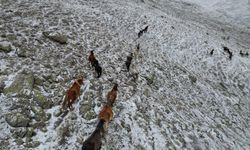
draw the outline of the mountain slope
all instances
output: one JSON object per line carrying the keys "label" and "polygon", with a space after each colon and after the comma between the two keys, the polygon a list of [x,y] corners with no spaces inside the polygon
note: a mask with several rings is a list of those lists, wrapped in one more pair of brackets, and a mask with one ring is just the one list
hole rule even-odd
{"label": "mountain slope", "polygon": [[[6,149],[24,149],[28,147],[39,149],[80,149],[83,142],[93,131],[97,123],[96,119],[102,105],[106,100],[106,94],[111,89],[114,82],[118,83],[119,95],[114,107],[115,114],[104,140],[102,149],[182,149],[186,148],[195,149],[250,149],[249,121],[250,107],[250,64],[249,57],[239,53],[249,53],[249,44],[250,34],[248,29],[221,23],[212,20],[208,21],[195,13],[185,11],[174,5],[163,4],[152,1],[98,1],[63,0],[57,1],[23,1],[1,1],[1,41],[9,42],[12,51],[8,53],[0,51],[1,63],[0,83],[5,83],[3,92],[0,97],[1,130],[0,137],[2,148]],[[85,84],[82,88],[82,94],[79,99],[74,105],[74,110],[64,115],[60,110],[62,100],[65,92],[71,85],[74,78],[79,74],[83,74],[85,78]],[[11,127],[8,123],[8,114],[18,112],[30,119],[29,127]],[[87,60],[90,49],[95,51],[96,56],[104,70],[101,78],[97,80]],[[65,35],[67,44],[61,44],[45,37],[46,33]],[[124,64],[127,56],[130,52],[134,52],[130,74],[125,71]],[[14,83],[25,85],[25,90],[6,90]],[[38,101],[39,97],[44,97],[50,102],[54,102],[46,107]],[[137,33],[148,25],[148,32],[137,38]],[[228,47],[233,54],[232,59],[222,47]],[[140,44],[140,51],[135,50],[137,44]],[[33,79],[33,83],[28,81],[27,76]],[[24,130],[25,134],[20,134],[20,130]],[[27,82],[21,84],[19,79]],[[42,116],[39,121],[38,116]]]}

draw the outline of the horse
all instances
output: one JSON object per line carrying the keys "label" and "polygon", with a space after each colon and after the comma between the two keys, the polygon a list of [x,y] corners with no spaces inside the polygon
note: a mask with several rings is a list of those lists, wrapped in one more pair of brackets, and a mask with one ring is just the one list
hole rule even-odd
{"label": "horse", "polygon": [[96,67],[95,65],[95,70],[97,74],[97,78],[99,78],[101,76],[102,72],[102,67],[98,65]]}
{"label": "horse", "polygon": [[97,74],[97,78],[99,78],[101,76],[102,72],[102,68],[99,64],[98,60],[96,59],[95,59],[92,66],[94,66],[95,70]]}
{"label": "horse", "polygon": [[224,46],[223,48],[225,52],[227,52],[229,54],[229,58],[231,61],[233,54],[229,49],[229,48]]}
{"label": "horse", "polygon": [[76,99],[80,96],[80,90],[81,86],[83,83],[83,79],[81,76],[79,79],[75,80],[75,81],[68,91],[66,92],[62,106],[62,107],[64,110],[68,108],[73,109],[72,105]]}
{"label": "horse", "polygon": [[94,55],[93,49],[91,52],[90,50],[90,54],[88,59],[92,66],[93,67],[94,66],[94,62],[96,59]]}
{"label": "horse", "polygon": [[99,64],[98,60],[95,58],[94,53],[93,51],[90,51],[90,54],[88,59],[92,66],[93,67],[94,67],[97,74],[97,78],[99,78],[101,76],[102,72],[102,68]]}
{"label": "horse", "polygon": [[109,93],[108,91],[107,98],[107,105],[114,107],[113,106],[113,105],[117,97],[118,85],[119,84],[115,83],[111,91]]}
{"label": "horse", "polygon": [[82,150],[100,150],[101,148],[102,143],[101,139],[103,135],[103,126],[105,122],[104,120],[100,120],[98,123],[97,127],[96,128],[89,138],[85,141],[84,142],[82,146]]}
{"label": "horse", "polygon": [[127,59],[125,63],[125,64],[127,68],[128,73],[129,71],[129,70],[131,63],[133,55],[132,52],[128,57],[127,55]]}
{"label": "horse", "polygon": [[138,34],[138,38],[139,38],[144,34],[142,33],[146,33],[148,29],[148,27],[147,25],[144,29],[140,30]]}
{"label": "horse", "polygon": [[101,111],[100,110],[99,117],[98,115],[99,120],[103,120],[105,123],[103,127],[104,131],[106,131],[108,127],[109,122],[112,120],[113,116],[112,106],[105,104]]}
{"label": "horse", "polygon": [[89,138],[83,143],[82,150],[100,150],[102,144],[101,139],[104,134],[105,130],[107,130],[108,126],[108,123],[112,120],[113,116],[112,106],[104,105],[104,106],[100,112],[98,118],[99,116],[99,121],[97,126],[96,128]]}

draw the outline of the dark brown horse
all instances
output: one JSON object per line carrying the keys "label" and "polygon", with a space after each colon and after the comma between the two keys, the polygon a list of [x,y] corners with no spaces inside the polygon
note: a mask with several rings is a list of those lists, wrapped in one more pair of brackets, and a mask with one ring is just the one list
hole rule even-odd
{"label": "dark brown horse", "polygon": [[99,78],[101,76],[102,72],[102,68],[99,64],[98,60],[95,58],[94,53],[93,51],[90,51],[90,54],[88,59],[92,66],[93,67],[94,67],[97,74],[97,78]]}
{"label": "dark brown horse", "polygon": [[132,52],[129,56],[128,55],[125,63],[128,73],[130,68],[130,67],[133,56],[133,53]]}
{"label": "dark brown horse", "polygon": [[80,88],[83,83],[83,78],[81,77],[78,79],[77,79],[66,93],[64,99],[62,106],[63,109],[67,109],[68,108],[73,109],[72,105],[76,99],[80,96]]}
{"label": "dark brown horse", "polygon": [[107,103],[109,106],[113,106],[114,103],[117,97],[118,85],[119,84],[115,83],[111,91],[109,93],[108,91],[107,98]]}
{"label": "dark brown horse", "polygon": [[97,78],[99,78],[101,76],[102,72],[102,68],[99,64],[98,60],[95,60],[93,64],[94,67],[97,74]]}
{"label": "dark brown horse", "polygon": [[96,59],[94,55],[94,52],[92,51],[90,51],[90,54],[88,59],[92,66],[93,68],[94,66],[94,62]]}

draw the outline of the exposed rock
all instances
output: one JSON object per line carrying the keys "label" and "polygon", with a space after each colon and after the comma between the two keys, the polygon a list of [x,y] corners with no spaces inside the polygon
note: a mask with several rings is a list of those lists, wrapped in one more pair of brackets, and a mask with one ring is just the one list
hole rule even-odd
{"label": "exposed rock", "polygon": [[27,132],[25,136],[29,138],[30,138],[35,135],[36,135],[36,134],[33,127],[29,127],[28,129],[27,127]]}
{"label": "exposed rock", "polygon": [[39,76],[35,76],[34,79],[34,84],[42,86],[44,81],[44,79],[43,78]]}
{"label": "exposed rock", "polygon": [[43,32],[43,35],[48,38],[52,40],[61,44],[67,44],[67,36],[59,33],[49,34],[45,32]]}
{"label": "exposed rock", "polygon": [[52,114],[50,113],[46,113],[46,121],[47,121],[51,118]]}
{"label": "exposed rock", "polygon": [[5,79],[0,77],[0,93],[2,93],[4,89],[5,85],[4,80]]}
{"label": "exposed rock", "polygon": [[11,44],[9,42],[5,41],[1,41],[0,44],[0,52],[3,51],[1,52],[6,52],[7,53],[11,51]]}
{"label": "exposed rock", "polygon": [[46,124],[45,122],[41,121],[39,122],[37,122],[33,124],[31,124],[31,128],[32,127],[36,129],[40,129],[45,128]]}
{"label": "exposed rock", "polygon": [[25,142],[20,138],[19,138],[15,140],[15,141],[17,145],[21,145]]}
{"label": "exposed rock", "polygon": [[44,127],[40,129],[42,132],[47,132],[49,130],[45,127]]}
{"label": "exposed rock", "polygon": [[62,123],[63,119],[61,118],[60,118],[55,122],[54,127],[55,128],[56,128]]}
{"label": "exposed rock", "polygon": [[81,105],[79,109],[80,113],[84,119],[89,120],[96,118],[96,114],[93,110],[94,107],[91,102],[92,101],[88,101],[88,102],[82,105]]}
{"label": "exposed rock", "polygon": [[188,76],[191,81],[192,85],[193,84],[197,81],[197,78],[194,76],[190,75]]}
{"label": "exposed rock", "polygon": [[47,121],[51,118],[51,114],[46,114],[42,108],[38,106],[32,106],[31,109],[34,113],[35,115],[35,120],[38,121],[44,121],[42,122]]}
{"label": "exposed rock", "polygon": [[33,73],[22,73],[18,74],[15,78],[15,79],[11,85],[3,90],[3,92],[5,95],[9,94],[13,95],[14,94],[18,96],[19,97],[24,97],[31,98],[32,94],[33,87],[34,81]]}
{"label": "exposed rock", "polygon": [[33,141],[31,142],[30,142],[24,145],[26,148],[35,148],[39,146],[40,144],[40,142],[38,141]]}
{"label": "exposed rock", "polygon": [[147,80],[147,84],[150,85],[154,83],[155,78],[155,74],[151,74],[150,76],[144,78]]}
{"label": "exposed rock", "polygon": [[69,137],[70,135],[70,130],[68,126],[64,127],[62,127],[59,129],[59,133],[58,133],[60,138],[61,138],[59,141],[59,145],[65,144],[67,141],[66,142],[66,137]]}
{"label": "exposed rock", "polygon": [[77,119],[77,115],[75,113],[71,113],[69,117],[71,120],[76,120]]}
{"label": "exposed rock", "polygon": [[88,111],[88,113],[87,111],[85,115],[84,113],[84,117],[86,120],[90,120],[93,119],[97,117],[96,113],[93,111]]}
{"label": "exposed rock", "polygon": [[6,123],[7,122],[10,126],[15,127],[27,127],[29,125],[30,119],[28,116],[17,112],[18,113],[14,112],[13,112],[8,114],[5,116]]}
{"label": "exposed rock", "polygon": [[12,134],[13,137],[19,139],[17,138],[21,138],[25,137],[26,133],[27,135],[27,131],[26,127],[18,127],[20,128],[15,128],[11,130]]}
{"label": "exposed rock", "polygon": [[35,53],[35,49],[27,46],[22,45],[18,47],[20,48],[17,49],[17,53],[18,57],[29,57],[34,55]]}
{"label": "exposed rock", "polygon": [[52,101],[49,101],[45,96],[41,94],[42,93],[36,90],[35,92],[34,99],[38,105],[44,109],[48,109],[51,108],[52,104]]}
{"label": "exposed rock", "polygon": [[0,140],[0,148],[1,150],[5,150],[9,149],[8,146],[10,143],[8,140]]}
{"label": "exposed rock", "polygon": [[56,109],[58,110],[54,111],[53,115],[56,117],[58,117],[64,112],[60,109]]}

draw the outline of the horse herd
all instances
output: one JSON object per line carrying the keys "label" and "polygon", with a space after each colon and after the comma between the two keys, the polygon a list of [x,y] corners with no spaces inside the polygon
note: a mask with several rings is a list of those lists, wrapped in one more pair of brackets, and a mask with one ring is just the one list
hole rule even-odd
{"label": "horse herd", "polygon": [[[115,83],[112,89],[107,95],[107,101],[105,105],[102,108],[98,116],[99,121],[96,127],[96,128],[89,138],[83,143],[82,150],[96,150],[101,149],[101,139],[108,127],[108,123],[112,120],[113,116],[113,113],[112,108],[115,101],[117,97],[118,85],[119,84]],[[73,110],[73,106],[72,105],[77,99],[80,95],[80,89],[82,84],[83,86],[83,78],[81,75],[79,78],[75,80],[73,84],[67,91],[64,97],[63,104],[62,102],[62,107],[64,110],[68,109]],[[102,73],[102,69],[99,64],[98,60],[95,58],[94,53],[95,52],[91,51],[89,57],[89,61],[93,68],[94,67],[97,74],[97,78],[99,78],[100,77]],[[127,59],[125,63],[126,67],[129,72],[129,67],[131,63],[132,59],[132,53]]]}
{"label": "horse herd", "polygon": [[[113,116],[113,112],[112,108],[114,103],[117,97],[118,88],[118,84],[116,83],[115,83],[111,91],[108,92],[107,97],[107,101],[105,105],[104,105],[99,113],[98,117],[99,121],[93,133],[84,141],[82,146],[82,150],[100,150],[101,148],[101,144],[102,144],[101,140],[104,134],[108,127],[109,122],[112,120]],[[77,99],[80,95],[80,89],[82,84],[83,86],[83,78],[81,75],[73,84],[66,93],[63,100],[62,107],[64,110],[70,108],[68,109],[73,110],[73,106],[72,105]],[[94,67],[98,79],[102,74],[102,68],[99,64],[99,63],[94,54],[94,51],[90,51],[90,53],[88,59],[92,67]],[[133,57],[133,53],[130,53],[127,57],[125,64],[127,71],[129,72],[130,67]],[[148,28],[148,26],[146,26],[146,27],[139,31],[137,35],[139,39],[143,34],[147,32]],[[136,48],[137,51],[139,51],[140,47],[139,43]]]}

